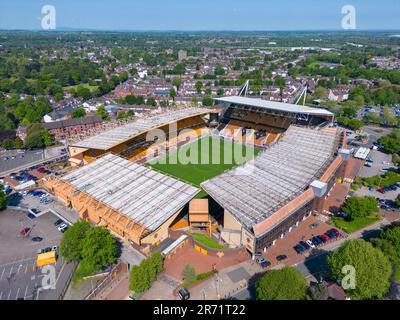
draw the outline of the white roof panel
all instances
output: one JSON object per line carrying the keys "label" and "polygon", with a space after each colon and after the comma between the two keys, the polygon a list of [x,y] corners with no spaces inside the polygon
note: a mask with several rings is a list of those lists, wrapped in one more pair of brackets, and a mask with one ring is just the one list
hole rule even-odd
{"label": "white roof panel", "polygon": [[215,98],[214,100],[225,103],[230,103],[242,105],[247,106],[263,108],[278,111],[292,113],[297,113],[321,116],[335,116],[331,112],[321,108],[316,108],[305,106],[293,104],[279,102],[269,101],[257,98],[253,98],[238,96],[231,96],[229,97]]}

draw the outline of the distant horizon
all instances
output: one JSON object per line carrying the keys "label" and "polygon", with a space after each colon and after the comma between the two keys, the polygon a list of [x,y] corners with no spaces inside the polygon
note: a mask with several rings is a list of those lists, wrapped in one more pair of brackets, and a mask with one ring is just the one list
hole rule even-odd
{"label": "distant horizon", "polygon": [[354,9],[355,22],[353,31],[373,31],[400,30],[400,1],[394,0],[367,1],[363,0],[352,0],[350,3],[344,0],[332,0],[323,2],[315,0],[249,0],[245,2],[240,0],[204,0],[197,2],[178,0],[170,0],[166,1],[158,0],[147,1],[137,0],[120,0],[106,1],[86,0],[82,1],[74,0],[2,0],[0,4],[0,30],[40,30],[42,21],[46,13],[42,13],[42,8],[47,5],[53,6],[55,10],[56,29],[62,29],[108,31],[176,31],[261,31],[265,32],[288,31],[342,31],[342,21],[348,12],[347,5]]}

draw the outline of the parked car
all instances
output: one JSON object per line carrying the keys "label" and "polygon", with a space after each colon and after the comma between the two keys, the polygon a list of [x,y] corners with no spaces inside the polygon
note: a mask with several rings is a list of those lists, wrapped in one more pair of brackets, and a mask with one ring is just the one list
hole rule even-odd
{"label": "parked car", "polygon": [[178,291],[178,295],[181,300],[188,300],[190,297],[190,293],[187,288],[182,288]]}
{"label": "parked car", "polygon": [[262,268],[266,268],[271,265],[271,262],[270,262],[264,258],[257,258],[256,260],[257,264],[259,264]]}
{"label": "parked car", "polygon": [[306,250],[310,249],[311,247],[309,244],[304,241],[300,241],[299,244]]}
{"label": "parked car", "polygon": [[40,212],[41,211],[35,208],[31,208],[30,210],[29,208],[29,213],[33,215],[35,215],[35,218]]}
{"label": "parked car", "polygon": [[51,247],[47,247],[45,248],[44,249],[45,254],[46,253],[52,251],[52,248]]}
{"label": "parked car", "polygon": [[44,239],[41,237],[40,237],[36,236],[38,237],[33,237],[31,240],[35,242],[40,242]]}
{"label": "parked car", "polygon": [[67,226],[61,230],[61,233],[64,233],[68,228],[68,226]]}
{"label": "parked car", "polygon": [[314,236],[314,237],[310,239],[312,243],[316,246],[320,245],[322,243],[320,239],[316,236]]}
{"label": "parked car", "polygon": [[316,247],[314,243],[310,240],[307,240],[306,243],[310,246],[308,247],[315,248]]}
{"label": "parked car", "polygon": [[62,219],[58,219],[54,222],[54,226],[59,226],[62,222],[63,224],[63,220]]}
{"label": "parked car", "polygon": [[319,236],[315,236],[320,240],[321,244],[325,243],[326,241],[324,237],[320,235],[317,235]]}
{"label": "parked car", "polygon": [[260,252],[255,252],[254,255],[256,257],[261,257],[262,255],[262,253]]}
{"label": "parked car", "polygon": [[69,226],[66,225],[68,224],[63,223],[58,227],[59,232],[60,231],[61,231]]}
{"label": "parked car", "polygon": [[28,219],[32,220],[36,218],[36,216],[30,213],[27,214]]}
{"label": "parked car", "polygon": [[278,255],[276,258],[277,261],[282,261],[288,258],[287,257],[286,255]]}
{"label": "parked car", "polygon": [[326,242],[330,240],[329,236],[328,236],[325,234],[321,235],[321,236],[324,240]]}
{"label": "parked car", "polygon": [[58,251],[58,247],[59,246],[55,245],[52,247],[52,251],[56,251],[57,252]]}
{"label": "parked car", "polygon": [[305,250],[305,248],[299,244],[297,244],[297,245],[293,247],[295,251],[299,254],[302,254]]}
{"label": "parked car", "polygon": [[331,230],[336,236],[337,237],[341,236],[340,235],[340,233],[337,229],[333,228],[329,230]]}

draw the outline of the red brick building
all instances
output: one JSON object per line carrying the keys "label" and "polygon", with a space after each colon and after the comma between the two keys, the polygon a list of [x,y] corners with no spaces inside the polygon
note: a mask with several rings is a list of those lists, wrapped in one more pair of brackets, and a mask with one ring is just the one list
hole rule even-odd
{"label": "red brick building", "polygon": [[102,128],[102,118],[99,116],[85,116],[87,117],[59,121],[53,122],[43,123],[42,126],[49,130],[50,134],[57,140],[68,138],[79,134],[84,133],[88,130],[96,128]]}

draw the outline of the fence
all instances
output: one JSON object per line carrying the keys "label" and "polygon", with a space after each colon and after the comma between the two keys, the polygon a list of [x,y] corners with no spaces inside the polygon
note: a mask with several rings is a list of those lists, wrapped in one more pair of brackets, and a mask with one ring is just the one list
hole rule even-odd
{"label": "fence", "polygon": [[90,300],[94,299],[107,287],[113,282],[120,280],[123,275],[128,271],[128,265],[121,261],[119,261],[110,271],[106,277],[100,282],[98,284],[94,290],[88,294],[85,298],[85,300]]}

